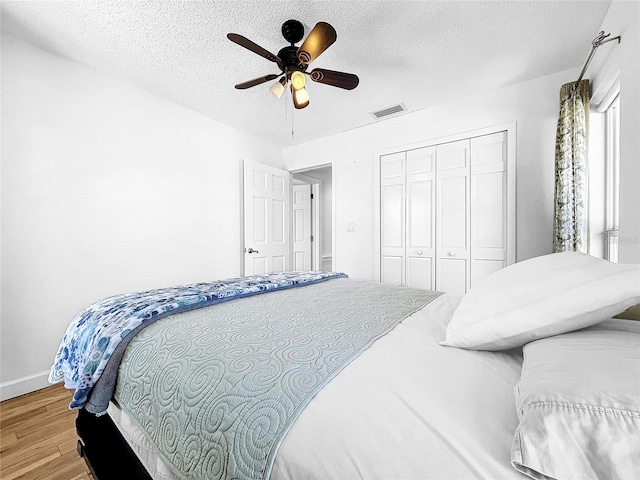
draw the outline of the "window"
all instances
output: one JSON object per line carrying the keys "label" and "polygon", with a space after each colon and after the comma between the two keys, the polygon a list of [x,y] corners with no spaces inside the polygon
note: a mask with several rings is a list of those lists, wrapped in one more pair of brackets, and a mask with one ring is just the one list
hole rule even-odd
{"label": "window", "polygon": [[612,262],[618,263],[618,239],[619,217],[619,185],[620,163],[620,96],[618,94],[605,111],[605,130],[606,152],[605,160],[606,176],[605,203],[606,221],[605,244],[605,258]]}

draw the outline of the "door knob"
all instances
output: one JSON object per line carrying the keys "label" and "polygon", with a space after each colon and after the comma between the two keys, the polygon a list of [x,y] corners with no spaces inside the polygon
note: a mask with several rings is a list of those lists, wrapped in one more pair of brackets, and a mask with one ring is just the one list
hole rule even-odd
{"label": "door knob", "polygon": [[259,251],[254,249],[250,247],[248,250],[248,252],[249,254],[254,253],[259,253]]}
{"label": "door knob", "polygon": [[416,252],[417,255],[421,255],[424,253],[420,250],[419,250],[417,251]]}
{"label": "door knob", "polygon": [[448,256],[453,257],[455,257],[456,253],[452,251],[449,251],[448,254]]}

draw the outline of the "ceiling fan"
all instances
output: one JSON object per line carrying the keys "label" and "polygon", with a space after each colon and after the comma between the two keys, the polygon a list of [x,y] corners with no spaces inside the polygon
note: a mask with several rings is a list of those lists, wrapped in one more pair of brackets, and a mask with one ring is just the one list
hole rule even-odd
{"label": "ceiling fan", "polygon": [[305,88],[306,76],[310,77],[312,81],[350,90],[356,88],[359,83],[359,78],[353,74],[319,68],[307,72],[308,65],[319,57],[326,49],[334,43],[337,37],[335,29],[329,24],[325,22],[319,22],[311,31],[299,48],[294,45],[304,37],[304,26],[298,20],[287,20],[282,26],[282,35],[291,45],[283,48],[275,55],[243,36],[232,32],[227,35],[229,40],[277,64],[282,73],[267,75],[235,85],[235,89],[245,89],[279,78],[271,87],[272,94],[280,98],[289,82],[295,108],[299,109],[304,108],[309,104],[309,96]]}

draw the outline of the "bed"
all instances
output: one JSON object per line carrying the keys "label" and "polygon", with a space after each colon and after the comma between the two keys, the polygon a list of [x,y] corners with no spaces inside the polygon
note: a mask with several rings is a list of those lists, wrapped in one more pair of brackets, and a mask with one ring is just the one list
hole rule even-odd
{"label": "bed", "polygon": [[640,302],[640,268],[636,265],[615,265],[578,253],[541,256],[503,269],[463,297],[351,279],[340,273],[308,272],[252,277],[111,297],[80,312],[66,332],[49,379],[75,389],[72,407],[78,409],[79,446],[99,479],[118,478],[410,479],[473,478],[640,478],[640,322],[611,317]]}

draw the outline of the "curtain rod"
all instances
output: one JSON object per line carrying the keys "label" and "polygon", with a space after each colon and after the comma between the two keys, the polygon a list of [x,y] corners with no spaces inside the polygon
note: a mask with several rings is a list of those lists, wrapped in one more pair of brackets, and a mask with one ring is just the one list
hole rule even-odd
{"label": "curtain rod", "polygon": [[579,76],[572,89],[574,91],[576,90],[584,75],[598,47],[605,43],[617,40],[618,44],[621,42],[621,35],[613,38],[607,39],[610,35],[610,33],[605,35],[604,31],[600,31],[597,35],[592,42],[592,48],[587,59],[583,68]]}

